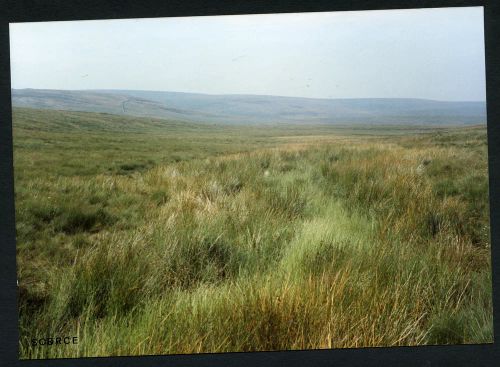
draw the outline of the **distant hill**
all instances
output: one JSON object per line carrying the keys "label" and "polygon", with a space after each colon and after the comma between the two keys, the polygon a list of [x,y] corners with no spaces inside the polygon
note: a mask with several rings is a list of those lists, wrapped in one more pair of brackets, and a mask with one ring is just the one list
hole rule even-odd
{"label": "distant hill", "polygon": [[256,123],[284,123],[371,124],[456,125],[486,123],[486,102],[450,102],[416,99],[323,99],[254,95],[216,95],[170,92],[119,90],[58,90],[12,89],[12,103],[15,107],[111,113],[111,114],[165,118],[191,122]]}

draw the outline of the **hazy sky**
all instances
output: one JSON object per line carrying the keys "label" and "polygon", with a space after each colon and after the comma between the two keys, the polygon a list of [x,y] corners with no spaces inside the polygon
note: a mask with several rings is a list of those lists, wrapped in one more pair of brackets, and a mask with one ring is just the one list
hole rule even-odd
{"label": "hazy sky", "polygon": [[401,97],[446,100],[485,100],[485,84],[483,7],[463,8],[256,15],[114,20],[31,23],[10,24],[12,88],[77,89],[130,89],[193,92],[216,94],[258,94],[328,98]]}

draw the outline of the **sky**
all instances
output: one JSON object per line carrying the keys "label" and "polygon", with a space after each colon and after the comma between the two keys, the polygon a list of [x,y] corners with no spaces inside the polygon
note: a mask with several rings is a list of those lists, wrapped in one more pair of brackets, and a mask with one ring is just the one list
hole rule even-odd
{"label": "sky", "polygon": [[115,89],[172,91],[217,94],[250,94],[324,98],[419,98],[456,101],[485,101],[485,69],[483,7],[478,7],[455,8],[277,14],[83,21],[10,23],[11,78],[12,88],[65,89]]}

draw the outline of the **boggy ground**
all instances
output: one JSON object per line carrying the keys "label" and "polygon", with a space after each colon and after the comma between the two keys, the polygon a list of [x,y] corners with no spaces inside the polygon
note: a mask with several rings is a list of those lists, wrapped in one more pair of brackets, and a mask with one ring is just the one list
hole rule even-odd
{"label": "boggy ground", "polygon": [[[486,131],[485,127],[434,129],[393,127],[373,129],[334,128],[326,126],[236,127],[193,125],[108,115],[21,109],[14,112],[15,173],[21,358],[41,358],[358,347],[493,342]],[[31,338],[78,336],[79,344],[47,347],[31,347]]]}

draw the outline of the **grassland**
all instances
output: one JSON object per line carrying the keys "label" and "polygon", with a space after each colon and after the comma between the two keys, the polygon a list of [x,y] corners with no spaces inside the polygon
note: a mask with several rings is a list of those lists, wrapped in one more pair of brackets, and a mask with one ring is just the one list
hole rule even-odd
{"label": "grassland", "polygon": [[[233,126],[187,123],[101,114],[14,109],[14,145],[21,358],[42,358],[359,347],[493,342],[486,126],[439,129],[393,127],[359,128],[318,125]],[[79,344],[70,346],[32,347],[31,338],[78,336]]]}

